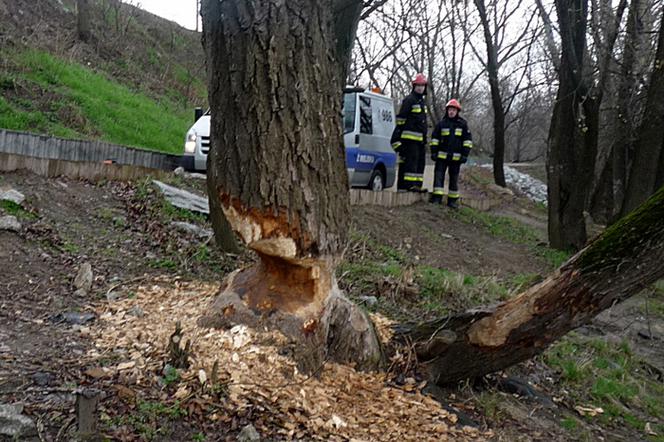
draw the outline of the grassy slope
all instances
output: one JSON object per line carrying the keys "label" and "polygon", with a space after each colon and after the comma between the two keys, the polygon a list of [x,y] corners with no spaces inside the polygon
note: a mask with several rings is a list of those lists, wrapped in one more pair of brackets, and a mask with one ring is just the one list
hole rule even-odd
{"label": "grassy slope", "polygon": [[115,143],[174,153],[180,153],[184,135],[191,122],[191,112],[167,98],[158,101],[144,93],[135,91],[94,71],[79,64],[62,60],[43,51],[29,49],[16,52],[1,51],[6,68],[0,71],[0,127],[11,129],[42,133],[69,138],[100,139]]}

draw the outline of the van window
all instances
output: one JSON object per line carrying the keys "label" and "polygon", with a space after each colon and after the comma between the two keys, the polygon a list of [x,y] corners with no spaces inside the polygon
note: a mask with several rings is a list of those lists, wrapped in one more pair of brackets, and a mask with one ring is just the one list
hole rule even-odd
{"label": "van window", "polygon": [[371,99],[364,96],[360,96],[360,133],[369,134],[373,134],[372,121]]}
{"label": "van window", "polygon": [[343,108],[344,122],[344,134],[354,131],[355,122],[356,108],[356,94],[344,94]]}

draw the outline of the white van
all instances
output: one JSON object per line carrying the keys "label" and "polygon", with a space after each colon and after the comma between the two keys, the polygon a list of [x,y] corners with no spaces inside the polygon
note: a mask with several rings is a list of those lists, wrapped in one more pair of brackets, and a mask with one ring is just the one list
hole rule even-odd
{"label": "white van", "polygon": [[[390,139],[395,123],[394,106],[391,98],[381,94],[356,88],[345,88],[343,97],[344,127],[344,141],[346,149],[346,161],[350,184],[354,187],[366,187],[376,191],[380,191],[393,185],[396,177],[397,156],[391,147]],[[184,153],[181,164],[186,170],[206,170],[207,155],[210,149],[210,111],[203,113],[197,110],[195,116],[195,123],[188,131],[185,138]]]}

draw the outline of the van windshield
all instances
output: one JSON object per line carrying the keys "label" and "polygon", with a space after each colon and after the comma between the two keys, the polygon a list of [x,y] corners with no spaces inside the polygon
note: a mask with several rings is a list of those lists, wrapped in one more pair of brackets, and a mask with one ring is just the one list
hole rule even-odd
{"label": "van windshield", "polygon": [[356,108],[356,93],[348,93],[344,94],[343,109],[344,121],[343,125],[344,129],[344,134],[354,131]]}

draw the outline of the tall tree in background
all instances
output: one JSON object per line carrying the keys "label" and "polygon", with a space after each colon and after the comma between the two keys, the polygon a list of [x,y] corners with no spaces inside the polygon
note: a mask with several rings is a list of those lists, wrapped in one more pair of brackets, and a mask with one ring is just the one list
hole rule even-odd
{"label": "tall tree in background", "polygon": [[[482,56],[476,45],[471,42],[470,46],[487,73],[493,113],[493,172],[495,184],[506,187],[504,168],[506,145],[507,116],[516,97],[523,92],[532,88],[532,82],[526,82],[532,63],[532,50],[541,32],[533,23],[537,22],[537,10],[529,11],[524,7],[522,0],[510,1],[496,1],[474,0],[484,38],[486,56]],[[519,32],[513,35],[508,32],[510,25],[520,19],[526,19]],[[518,14],[525,11],[525,16]]]}
{"label": "tall tree in background", "polygon": [[79,39],[86,43],[90,42],[92,37],[91,24],[91,9],[90,0],[77,0],[77,32]]}
{"label": "tall tree in background", "polygon": [[354,361],[362,368],[374,368],[382,361],[382,353],[372,325],[364,313],[344,298],[337,287],[334,271],[346,242],[350,211],[344,149],[340,123],[342,91],[352,45],[363,4],[362,0],[204,0],[202,4],[204,45],[207,57],[212,149],[208,160],[210,197],[216,199],[235,232],[259,257],[257,264],[228,276],[210,319],[214,323],[227,321],[250,322],[269,321],[298,343],[296,357],[304,369],[314,370],[325,360]]}
{"label": "tall tree in background", "polygon": [[620,215],[628,177],[628,166],[631,160],[629,153],[632,149],[635,138],[637,117],[639,114],[636,99],[640,88],[639,81],[641,70],[638,65],[640,59],[647,59],[647,49],[643,18],[648,6],[648,0],[630,0],[620,59],[618,61],[616,84],[615,102],[608,119],[609,125],[604,135],[609,151],[604,164],[598,164],[599,172],[599,181],[593,190],[590,211],[595,219],[610,222]]}
{"label": "tall tree in background", "polygon": [[662,8],[659,35],[656,54],[647,94],[647,99],[643,119],[639,128],[634,151],[634,160],[632,164],[622,211],[623,215],[628,213],[638,206],[654,192],[658,183],[658,171],[663,150],[664,138],[664,8]]}
{"label": "tall tree in background", "polygon": [[586,137],[586,133],[595,133],[596,121],[586,119],[587,115],[595,115],[592,110],[593,102],[589,95],[588,78],[585,74],[585,65],[587,17],[587,0],[555,0],[561,41],[561,59],[559,71],[559,86],[550,127],[547,166],[548,190],[548,225],[549,241],[552,247],[560,249],[579,249],[583,247],[587,238],[584,216],[587,189],[592,179],[594,171],[595,152],[590,146],[594,143]]}

